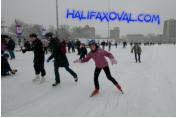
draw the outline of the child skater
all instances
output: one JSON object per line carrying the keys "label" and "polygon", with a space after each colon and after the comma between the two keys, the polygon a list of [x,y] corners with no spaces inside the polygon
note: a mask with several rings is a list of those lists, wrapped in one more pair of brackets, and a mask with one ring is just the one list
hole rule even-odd
{"label": "child skater", "polygon": [[80,60],[84,59],[87,54],[87,52],[86,45],[84,44],[82,44],[82,46],[80,50]]}
{"label": "child skater", "polygon": [[88,54],[86,58],[82,60],[77,59],[77,60],[74,61],[74,63],[81,63],[88,62],[91,58],[95,61],[96,67],[94,73],[94,79],[95,89],[92,93],[91,96],[93,96],[97,94],[98,92],[99,94],[99,85],[98,78],[101,71],[103,69],[108,79],[116,86],[118,90],[120,90],[123,95],[123,92],[120,86],[116,80],[112,77],[110,72],[107,60],[106,61],[105,56],[109,58],[112,64],[117,64],[117,62],[114,58],[112,54],[106,51],[101,49],[102,48],[99,48],[95,41],[96,40],[92,40],[89,42],[89,46],[91,50]]}

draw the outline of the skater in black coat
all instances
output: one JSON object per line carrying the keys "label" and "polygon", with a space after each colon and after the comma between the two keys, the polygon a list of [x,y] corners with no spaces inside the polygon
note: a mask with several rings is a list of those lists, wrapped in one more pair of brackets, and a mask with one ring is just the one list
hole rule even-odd
{"label": "skater in black coat", "polygon": [[123,42],[123,48],[126,48],[127,44],[127,42]]}
{"label": "skater in black coat", "polygon": [[82,46],[80,50],[80,60],[84,59],[87,54],[87,52],[86,45],[84,44],[82,44]]}
{"label": "skater in black coat", "polygon": [[71,43],[71,41],[68,41],[67,45],[68,47],[68,53],[70,53],[70,50],[72,46]]}
{"label": "skater in black coat", "polygon": [[54,63],[55,79],[55,83],[52,85],[54,86],[58,85],[60,82],[60,77],[58,69],[59,71],[59,67],[64,67],[74,78],[76,83],[78,79],[77,76],[77,74],[71,69],[69,67],[69,63],[64,51],[62,49],[62,45],[57,38],[53,38],[53,34],[51,33],[47,33],[46,36],[47,40],[50,42],[50,46],[52,53],[51,55],[47,60],[48,63],[50,60],[54,58]]}
{"label": "skater in black coat", "polygon": [[9,36],[9,40],[7,44],[7,48],[9,52],[11,59],[15,59],[14,48],[15,50],[15,43]]}
{"label": "skater in black coat", "polygon": [[106,44],[104,40],[101,44],[104,51],[105,47]]}
{"label": "skater in black coat", "polygon": [[78,40],[76,42],[76,46],[78,53],[79,56],[81,52],[80,51],[81,42]]}
{"label": "skater in black coat", "polygon": [[43,45],[41,41],[41,40],[38,39],[36,34],[32,33],[34,34],[30,34],[30,37],[32,41],[32,44],[30,48],[26,49],[22,49],[22,52],[25,53],[27,51],[33,51],[34,53],[34,61],[33,59],[34,64],[34,68],[36,76],[33,80],[35,80],[40,79],[40,78],[39,74],[41,73],[42,78],[41,78],[40,83],[44,82],[45,80],[44,75],[45,77],[46,73],[44,67],[44,56],[45,58]]}
{"label": "skater in black coat", "polygon": [[1,75],[6,76],[4,75],[9,75],[9,71],[10,72],[13,74],[14,74],[18,71],[14,69],[15,70],[12,70],[8,61],[9,55],[6,53],[4,53],[1,57]]}

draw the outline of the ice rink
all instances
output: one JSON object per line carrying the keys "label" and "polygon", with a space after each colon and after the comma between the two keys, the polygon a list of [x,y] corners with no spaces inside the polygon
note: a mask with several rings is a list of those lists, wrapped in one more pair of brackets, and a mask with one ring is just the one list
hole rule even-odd
{"label": "ice rink", "polygon": [[[112,66],[109,60],[108,60],[112,76],[118,81],[124,91],[124,95],[121,94],[110,81],[108,81],[103,71],[101,73],[99,77],[100,87],[100,93],[92,98],[88,97],[94,89],[93,77],[95,66],[93,60],[83,64],[74,64],[73,60],[79,58],[75,53],[67,54],[70,66],[78,75],[79,78],[78,83],[75,83],[73,78],[64,68],[60,68],[61,84],[55,88],[51,87],[55,80],[53,62],[47,63],[45,61],[46,77],[46,82],[40,85],[39,81],[31,82],[35,75],[33,67],[33,52],[28,52],[24,54],[20,52],[15,52],[16,56],[16,60],[8,60],[12,68],[19,69],[16,75],[1,77],[1,95],[2,103],[1,108],[2,116],[74,116],[176,116],[176,45],[164,45],[146,46],[142,46],[142,52],[141,59],[142,63],[135,63],[134,54],[131,54],[131,48],[129,45],[124,49],[121,44],[116,48],[113,46],[111,51],[118,63]],[[51,54],[45,56],[45,59]]]}

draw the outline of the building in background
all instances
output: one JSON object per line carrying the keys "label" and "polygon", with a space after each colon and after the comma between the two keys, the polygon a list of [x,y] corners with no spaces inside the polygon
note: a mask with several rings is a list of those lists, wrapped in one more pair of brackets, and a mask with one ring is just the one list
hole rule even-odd
{"label": "building in background", "polygon": [[82,30],[82,31],[84,38],[88,38],[95,39],[95,28],[93,27],[88,26],[90,25],[86,25]]}
{"label": "building in background", "polygon": [[71,32],[72,32],[71,37],[72,35],[71,39],[88,38],[86,39],[95,39],[95,27],[91,27],[88,25],[87,25],[83,27],[80,26],[76,27],[73,28]]}
{"label": "building in background", "polygon": [[110,39],[115,39],[117,42],[120,38],[120,28],[118,27],[116,27],[111,30],[110,31]]}
{"label": "building in background", "polygon": [[100,35],[95,35],[95,39],[101,39],[103,37]]}
{"label": "building in background", "polygon": [[168,38],[176,38],[176,20],[174,19],[168,19],[170,20],[165,20],[164,23],[163,35]]}
{"label": "building in background", "polygon": [[126,37],[126,41],[129,42],[144,42],[146,38],[145,37],[143,34],[127,34]]}

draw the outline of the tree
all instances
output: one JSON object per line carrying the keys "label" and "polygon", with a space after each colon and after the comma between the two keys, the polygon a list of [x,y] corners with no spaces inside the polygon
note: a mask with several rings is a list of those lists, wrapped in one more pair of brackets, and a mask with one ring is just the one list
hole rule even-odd
{"label": "tree", "polygon": [[81,33],[82,27],[78,26],[80,27],[73,27],[71,31],[72,33],[71,32],[72,38],[77,38],[75,39],[83,37],[81,35]]}
{"label": "tree", "polygon": [[56,28],[54,26],[50,25],[48,26],[50,27],[46,30],[49,32],[55,33],[56,32]]}
{"label": "tree", "polygon": [[59,28],[59,38],[67,40],[70,39],[71,34],[70,31],[70,27],[67,25],[61,25]]}
{"label": "tree", "polygon": [[[36,24],[34,25],[25,23],[25,22],[18,20],[16,20],[17,24],[21,26],[22,30],[22,37],[28,39],[30,34],[33,33],[34,33],[38,34],[39,38],[41,38],[43,26]],[[16,23],[14,22],[9,26],[8,31],[14,34],[16,34]]]}
{"label": "tree", "polygon": [[42,38],[42,32],[43,26],[36,24],[32,26],[32,32],[37,34],[39,38]]}

